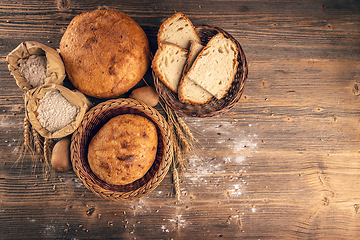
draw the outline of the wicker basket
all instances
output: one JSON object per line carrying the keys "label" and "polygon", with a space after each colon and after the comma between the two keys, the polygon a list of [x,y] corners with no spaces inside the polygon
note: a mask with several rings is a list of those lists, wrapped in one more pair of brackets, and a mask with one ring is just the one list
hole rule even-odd
{"label": "wicker basket", "polygon": [[[142,197],[148,194],[159,185],[167,173],[171,164],[173,156],[172,137],[170,130],[164,117],[156,110],[138,101],[131,99],[114,99],[101,103],[89,110],[78,129],[73,133],[71,144],[71,159],[74,171],[85,186],[99,196],[108,200],[121,201],[131,201]],[[114,117],[126,113],[130,113],[140,115],[146,117],[154,123],[157,129],[158,135],[158,148],[156,158],[153,165],[144,177],[132,183],[125,185],[112,185],[105,182],[98,178],[90,169],[87,158],[87,152],[88,146],[92,138],[107,121]]]}
{"label": "wicker basket", "polygon": [[245,55],[238,41],[225,31],[217,27],[206,25],[199,25],[195,27],[197,32],[201,40],[203,45],[206,45],[209,40],[215,35],[220,32],[226,37],[232,40],[237,45],[239,53],[237,59],[239,63],[235,78],[227,94],[221,99],[212,98],[208,103],[197,106],[180,102],[176,93],[173,92],[164,85],[158,78],[153,71],[154,84],[161,98],[175,111],[185,116],[194,117],[211,117],[225,113],[233,107],[239,101],[244,89],[248,73],[248,68]]}

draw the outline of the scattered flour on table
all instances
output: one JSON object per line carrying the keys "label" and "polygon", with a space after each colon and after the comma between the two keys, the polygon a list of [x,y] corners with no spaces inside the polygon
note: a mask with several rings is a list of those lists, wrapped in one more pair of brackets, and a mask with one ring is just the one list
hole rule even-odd
{"label": "scattered flour on table", "polygon": [[[221,125],[215,123],[213,126],[206,125],[204,126],[200,120],[195,119],[190,125],[205,139],[205,143],[200,146],[196,145],[195,154],[188,156],[189,166],[183,175],[185,182],[190,181],[192,182],[186,186],[199,187],[204,189],[209,188],[209,191],[217,185],[227,182],[227,193],[228,197],[238,197],[242,195],[247,183],[245,178],[239,176],[245,172],[251,167],[246,164],[246,159],[257,152],[259,138],[257,134],[257,130],[256,125],[252,124],[247,125],[239,122],[233,123],[221,123]],[[205,156],[199,157],[196,153],[197,148]],[[188,191],[184,185],[182,191]],[[222,154],[227,151],[227,156]],[[223,176],[226,176],[225,180]]]}
{"label": "scattered flour on table", "polygon": [[72,105],[59,91],[49,91],[45,93],[42,99],[40,99],[38,108],[37,110],[38,116],[37,118],[41,125],[43,127],[50,132],[55,132],[65,127],[75,120],[77,115],[78,110],[76,106]]}
{"label": "scattered flour on table", "polygon": [[32,218],[28,217],[27,216],[27,220],[30,220],[28,221],[32,223],[36,222],[36,220]]}
{"label": "scattered flour on table", "polygon": [[163,225],[162,224],[161,229],[163,232],[167,232],[168,234],[169,230],[170,229],[165,228],[167,227]]}
{"label": "scattered flour on table", "polygon": [[160,229],[161,229],[162,232],[170,232],[169,228],[170,229],[176,229],[185,228],[189,226],[189,222],[183,218],[181,214],[179,214],[170,219],[165,219],[167,220],[166,224],[162,225]]}
{"label": "scattered flour on table", "polygon": [[56,230],[55,226],[49,225],[43,225],[44,229],[41,232],[42,235],[47,238],[54,238],[55,236]]}
{"label": "scattered flour on table", "polygon": [[176,225],[178,229],[179,228],[184,228],[188,226],[188,222],[184,219],[183,218],[181,214],[177,214],[179,215],[174,216],[174,218],[170,219],[168,219],[170,223],[172,223]]}
{"label": "scattered flour on table", "polygon": [[[16,131],[21,131],[23,127],[22,122],[11,121],[7,121],[6,118],[2,118],[1,120],[0,118],[0,128],[4,129],[5,134],[9,133],[14,127]],[[13,138],[11,139],[12,140],[4,138],[7,144],[8,147],[13,147],[13,150],[12,148],[11,152],[13,155],[17,155],[19,152],[18,139]],[[0,159],[4,156],[0,155]]]}
{"label": "scattered flour on table", "polygon": [[23,125],[23,122],[8,121],[6,119],[2,118],[0,121],[0,128],[3,128],[8,130],[10,128],[22,129]]}
{"label": "scattered flour on table", "polygon": [[150,206],[151,205],[147,203],[146,197],[133,201],[131,201],[128,203],[129,207],[134,211],[132,211],[134,216],[144,214],[146,214],[152,211]]}
{"label": "scattered flour on table", "polygon": [[46,56],[42,55],[32,55],[28,57],[30,58],[19,59],[18,61],[19,65],[19,72],[20,74],[25,80],[27,82],[33,87],[38,87],[44,84],[45,82],[47,67],[47,61]]}
{"label": "scattered flour on table", "polygon": [[[79,178],[75,178],[74,181],[76,189],[77,188],[83,188],[84,186],[80,179]],[[68,180],[68,182],[71,182],[73,180]]]}
{"label": "scattered flour on table", "polygon": [[243,180],[241,184],[234,184],[229,190],[229,192],[228,192],[231,197],[236,197],[242,195],[243,185],[244,183]]}
{"label": "scattered flour on table", "polygon": [[[168,205],[166,204],[155,209],[151,207],[152,204],[148,201],[154,201],[148,196],[143,197],[143,198],[126,203],[131,210],[131,215],[135,216],[141,216],[155,214],[159,214],[160,217],[162,210],[167,212],[173,210],[174,212],[170,218],[162,219],[161,225],[159,227],[159,231],[168,233],[174,229],[185,228],[192,224],[179,213],[183,210],[183,207],[179,205],[175,205],[171,204]],[[134,224],[131,229],[134,235],[137,231],[137,227],[142,227]],[[129,213],[127,210],[126,212],[128,215]]]}

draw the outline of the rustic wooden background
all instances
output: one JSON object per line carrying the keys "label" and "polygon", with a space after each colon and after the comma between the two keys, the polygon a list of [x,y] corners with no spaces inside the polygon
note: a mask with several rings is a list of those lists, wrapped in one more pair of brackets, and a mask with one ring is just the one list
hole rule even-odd
{"label": "rustic wooden background", "polygon": [[[1,239],[233,239],[360,239],[360,233],[360,95],[360,2],[356,0],[324,0],[234,1],[228,0],[208,1],[140,0],[136,1],[32,0],[1,0],[0,5],[0,234]],[[208,24],[223,28],[235,37],[243,47],[249,63],[249,77],[244,93],[239,103],[227,114],[211,118],[183,118],[195,132],[198,141],[194,153],[189,156],[189,168],[182,175],[181,189],[183,194],[180,202],[174,197],[171,175],[167,175],[161,184],[148,196],[133,202],[111,202],[98,197],[84,187],[72,170],[64,173],[54,172],[47,182],[41,176],[41,164],[34,170],[31,155],[27,154],[19,164],[15,165],[20,149],[24,111],[22,92],[9,74],[5,61],[5,56],[23,41],[32,40],[57,48],[63,33],[72,18],[84,11],[99,8],[117,9],[130,15],[142,26],[150,40],[152,51],[156,51],[156,33],[161,22],[176,11],[185,13],[195,24]],[[147,75],[147,80],[152,81],[151,75]]]}

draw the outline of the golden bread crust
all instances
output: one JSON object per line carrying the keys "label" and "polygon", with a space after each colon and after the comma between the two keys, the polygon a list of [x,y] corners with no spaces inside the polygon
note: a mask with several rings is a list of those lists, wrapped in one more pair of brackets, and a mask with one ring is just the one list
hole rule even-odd
{"label": "golden bread crust", "polygon": [[86,12],[76,16],[70,23],[65,32],[60,42],[60,53],[63,59],[68,76],[73,85],[85,94],[98,98],[107,98],[116,97],[128,91],[139,82],[146,72],[149,66],[150,61],[149,56],[150,52],[148,39],[142,28],[130,17],[124,13],[114,10],[95,10]]}
{"label": "golden bread crust", "polygon": [[155,125],[148,119],[142,116],[133,114],[124,114],[110,119],[98,132],[92,139],[89,145],[88,152],[88,159],[89,165],[94,174],[107,183],[117,185],[125,185],[137,180],[144,176],[151,167],[154,161],[156,156],[158,139]]}

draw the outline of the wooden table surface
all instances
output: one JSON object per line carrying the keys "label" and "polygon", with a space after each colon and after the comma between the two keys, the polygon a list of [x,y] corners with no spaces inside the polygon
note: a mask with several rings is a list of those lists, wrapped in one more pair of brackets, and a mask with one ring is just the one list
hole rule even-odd
{"label": "wooden table surface", "polygon": [[[360,239],[360,233],[360,37],[360,2],[355,0],[237,1],[226,0],[177,1],[171,0],[139,1],[21,0],[2,0],[0,4],[0,233],[0,239],[277,239]],[[210,118],[183,118],[193,130],[197,140],[193,154],[188,155],[189,167],[181,176],[181,201],[175,198],[170,171],[156,189],[144,198],[130,202],[115,202],[102,199],[86,189],[72,170],[67,172],[54,172],[46,182],[41,176],[41,164],[34,171],[31,154],[27,154],[19,165],[15,165],[22,141],[24,112],[23,92],[18,88],[5,63],[6,55],[23,41],[37,41],[57,49],[62,35],[73,17],[85,11],[101,8],[117,9],[128,14],[143,27],[149,39],[152,53],[156,51],[156,34],[161,23],[175,12],[183,12],[196,24],[206,24],[218,26],[232,34],[242,46],[249,64],[249,75],[243,96],[237,105],[226,114]],[[146,81],[153,81],[149,74]]]}

